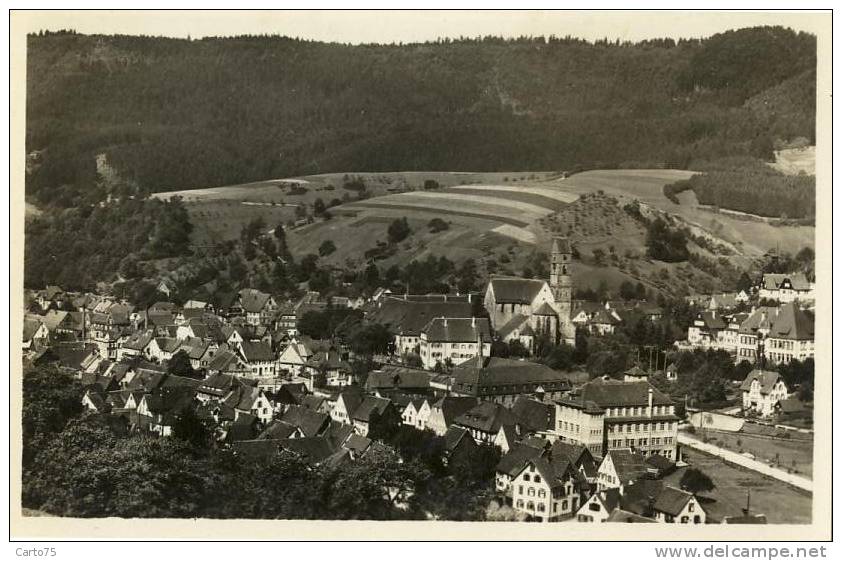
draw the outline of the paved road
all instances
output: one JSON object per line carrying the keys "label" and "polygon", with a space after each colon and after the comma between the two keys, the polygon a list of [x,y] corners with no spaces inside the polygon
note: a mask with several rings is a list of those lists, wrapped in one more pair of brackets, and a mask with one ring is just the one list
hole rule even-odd
{"label": "paved road", "polygon": [[685,433],[678,432],[678,443],[724,459],[741,466],[787,483],[804,490],[813,492],[813,481],[802,476],[788,473],[784,470],[779,469],[729,450],[701,441]]}

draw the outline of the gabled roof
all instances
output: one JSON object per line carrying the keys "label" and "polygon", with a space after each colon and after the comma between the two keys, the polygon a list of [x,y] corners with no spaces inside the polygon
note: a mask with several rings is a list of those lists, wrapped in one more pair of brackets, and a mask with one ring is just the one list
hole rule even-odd
{"label": "gabled roof", "polygon": [[130,336],[122,345],[122,348],[139,351],[143,351],[153,339],[153,335],[151,330],[147,331],[139,331]]}
{"label": "gabled roof", "polygon": [[512,407],[511,411],[521,426],[531,432],[537,432],[550,430],[554,428],[555,422],[555,406],[551,404],[541,402],[524,396],[519,396],[516,400]]}
{"label": "gabled roof", "polygon": [[444,450],[449,453],[452,453],[466,437],[473,442],[473,438],[467,429],[455,426],[450,426],[444,436]]}
{"label": "gabled roof", "polygon": [[494,295],[494,299],[496,303],[506,303],[531,304],[540,291],[548,282],[536,279],[525,279],[517,277],[492,277],[489,282]]}
{"label": "gabled roof", "polygon": [[807,310],[802,310],[795,302],[792,302],[781,305],[777,314],[773,320],[771,329],[769,333],[768,337],[795,340],[810,340],[814,339],[814,316],[812,312]]}
{"label": "gabled roof", "polygon": [[583,469],[587,477],[592,477],[596,475],[598,467],[590,451],[584,445],[558,440],[552,444],[551,453],[553,457],[560,456],[566,457],[575,467]]}
{"label": "gabled roof", "polygon": [[446,426],[450,426],[459,416],[476,406],[478,402],[477,398],[473,397],[445,396],[440,399],[432,405],[432,409],[440,409]]}
{"label": "gabled roof", "polygon": [[269,344],[263,341],[255,342],[244,340],[240,344],[243,356],[247,362],[270,362],[275,360],[275,356]]}
{"label": "gabled roof", "polygon": [[692,498],[693,500],[693,494],[670,486],[665,486],[655,501],[654,507],[656,511],[663,512],[673,516],[678,516]]}
{"label": "gabled roof", "polygon": [[617,325],[621,323],[621,321],[609,311],[604,309],[599,309],[590,320],[590,324],[607,325]]}
{"label": "gabled roof", "polygon": [[358,421],[369,422],[373,414],[382,415],[383,413],[391,403],[388,399],[371,396],[366,396],[362,402],[351,414],[352,419]]}
{"label": "gabled roof", "polygon": [[319,435],[326,429],[329,424],[330,419],[328,415],[314,411],[302,406],[290,406],[280,419],[301,429],[306,437],[311,437]]}
{"label": "gabled roof", "polygon": [[510,410],[499,404],[487,401],[484,401],[474,407],[461,415],[454,420],[454,424],[460,425],[471,429],[475,429],[483,432],[496,434],[504,424],[513,424],[517,421]]}
{"label": "gabled roof", "polygon": [[49,331],[53,331],[64,322],[69,323],[69,312],[57,310],[48,310],[44,315],[42,320]]}
{"label": "gabled roof", "polygon": [[760,390],[761,394],[769,394],[777,383],[778,381],[783,379],[779,372],[759,369],[755,369],[750,372],[740,386],[741,391],[749,391],[755,379],[760,382]]}
{"label": "gabled roof", "polygon": [[366,390],[387,389],[424,389],[428,388],[432,374],[424,370],[396,365],[384,365],[381,370],[377,370],[370,372],[366,380],[365,386]]}
{"label": "gabled roof", "polygon": [[247,288],[241,290],[239,293],[240,302],[243,310],[249,313],[260,313],[264,308],[272,296],[255,289]]}
{"label": "gabled roof", "polygon": [[441,317],[432,319],[422,330],[429,342],[476,342],[481,335],[483,342],[491,342],[490,324],[488,318],[446,318]]}
{"label": "gabled roof", "polygon": [[614,523],[656,523],[655,520],[621,509],[615,509],[611,513],[606,521]]}
{"label": "gabled roof", "polygon": [[472,303],[465,301],[416,301],[390,297],[382,300],[376,309],[371,312],[369,319],[374,322],[388,326],[393,333],[401,333],[405,335],[418,335],[425,326],[435,317],[470,317],[472,312]]}
{"label": "gabled roof", "polygon": [[794,290],[806,291],[810,289],[810,284],[805,275],[801,273],[781,274],[775,273],[768,273],[763,275],[762,283],[762,287],[768,290],[775,290],[780,289],[783,284],[788,280]]}
{"label": "gabled roof", "polygon": [[239,363],[241,362],[236,354],[230,351],[224,350],[219,352],[208,362],[207,369],[212,372],[216,372],[237,371],[241,370]]}
{"label": "gabled roof", "polygon": [[630,482],[634,482],[646,476],[648,472],[644,456],[634,453],[629,449],[616,449],[607,451],[606,458],[610,456],[612,462],[616,473],[621,484],[626,486]]}
{"label": "gabled roof", "polygon": [[727,326],[722,314],[714,310],[709,310],[700,313],[698,317],[705,325],[708,329],[717,330],[725,329]]}
{"label": "gabled roof", "polygon": [[32,340],[35,335],[43,322],[37,319],[25,318],[23,328],[23,340],[24,342]]}
{"label": "gabled roof", "polygon": [[278,420],[273,420],[257,437],[258,440],[280,440],[290,438],[299,430],[298,427],[286,422]]}
{"label": "gabled roof", "polygon": [[516,444],[511,447],[508,453],[503,455],[497,465],[496,470],[497,472],[506,474],[510,477],[515,477],[520,473],[527,462],[540,456],[544,453],[544,450],[520,444]]}
{"label": "gabled roof", "polygon": [[161,351],[169,353],[173,353],[177,352],[181,344],[180,340],[176,338],[166,337],[158,337],[154,339]]}
{"label": "gabled roof", "polygon": [[372,440],[368,438],[355,433],[353,433],[348,437],[343,446],[359,455],[360,455],[367,451],[372,444]]}
{"label": "gabled roof", "polygon": [[314,465],[320,463],[333,455],[336,451],[327,438],[315,436],[317,437],[309,437],[281,440],[277,441],[281,448],[292,452],[298,455],[306,462]]}

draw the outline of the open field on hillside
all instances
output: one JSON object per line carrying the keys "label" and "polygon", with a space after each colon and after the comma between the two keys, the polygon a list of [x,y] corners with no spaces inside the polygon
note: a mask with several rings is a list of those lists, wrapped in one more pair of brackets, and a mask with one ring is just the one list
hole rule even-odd
{"label": "open field on hillside", "polygon": [[[709,517],[719,522],[726,516],[739,516],[746,503],[746,493],[750,490],[751,510],[752,514],[765,514],[769,524],[807,524],[811,522],[812,501],[809,495],[797,491],[780,481],[762,476],[755,472],[730,466],[724,463],[721,459],[685,447],[681,449],[685,460],[692,466],[701,470],[711,478],[716,486],[714,490],[702,495],[714,500],[701,502]],[[682,468],[665,478],[666,483],[677,487],[686,468]]]}
{"label": "open field on hillside", "polygon": [[777,226],[758,220],[719,213],[714,210],[701,207],[692,192],[682,193],[679,199],[682,203],[676,206],[663,195],[663,185],[688,178],[696,172],[679,170],[595,170],[576,174],[566,179],[547,182],[558,186],[571,193],[583,194],[600,190],[607,194],[626,200],[636,199],[649,206],[678,216],[690,225],[694,225],[735,246],[742,253],[749,256],[759,256],[771,249],[795,252],[806,246],[815,247],[815,228],[811,226]]}

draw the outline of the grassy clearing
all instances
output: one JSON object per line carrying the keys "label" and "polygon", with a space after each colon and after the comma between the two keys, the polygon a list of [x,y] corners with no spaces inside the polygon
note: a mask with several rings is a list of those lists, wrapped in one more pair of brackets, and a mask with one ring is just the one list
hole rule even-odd
{"label": "grassy clearing", "polygon": [[799,439],[795,438],[783,439],[741,433],[710,432],[708,436],[711,443],[726,449],[740,453],[747,452],[753,454],[758,461],[775,464],[781,469],[788,470],[812,479],[813,461],[813,444],[812,439]]}
{"label": "grassy clearing", "polygon": [[[750,490],[752,514],[765,514],[770,524],[807,524],[811,523],[812,507],[812,498],[777,480],[764,477],[752,471],[729,466],[719,459],[686,447],[681,450],[685,460],[693,467],[700,469],[712,479],[716,487],[713,491],[704,495],[714,500],[703,502],[702,506],[707,512],[709,518],[719,522],[726,516],[739,516],[746,503],[746,493]],[[665,478],[666,483],[677,487],[685,469],[680,469]]]}

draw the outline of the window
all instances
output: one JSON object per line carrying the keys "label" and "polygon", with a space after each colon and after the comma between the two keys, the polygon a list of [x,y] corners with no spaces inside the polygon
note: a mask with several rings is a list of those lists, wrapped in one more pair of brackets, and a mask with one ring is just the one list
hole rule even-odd
{"label": "window", "polygon": [[692,502],[691,501],[688,505],[688,512],[694,512],[694,503]]}
{"label": "window", "polygon": [[531,501],[530,500],[527,504],[527,510],[534,510],[534,503]]}
{"label": "window", "polygon": [[593,511],[594,512],[598,512],[602,509],[599,503],[598,503],[593,502],[589,504],[589,510]]}
{"label": "window", "polygon": [[543,503],[539,503],[537,508],[538,512],[545,512],[545,504]]}
{"label": "window", "polygon": [[527,482],[531,480],[529,474],[524,474],[524,478],[523,476],[524,481],[528,481]]}
{"label": "window", "polygon": [[538,493],[538,497],[541,498],[545,498],[546,496],[546,491],[543,489],[539,489]]}
{"label": "window", "polygon": [[516,504],[517,508],[523,508],[524,504],[523,500],[519,499]]}
{"label": "window", "polygon": [[535,490],[533,487],[529,487],[527,491],[528,496],[535,496]]}
{"label": "window", "polygon": [[539,475],[535,475],[534,478],[534,482],[539,483],[541,482],[541,476]]}
{"label": "window", "polygon": [[521,496],[523,493],[523,487],[521,484],[518,488],[518,492]]}

